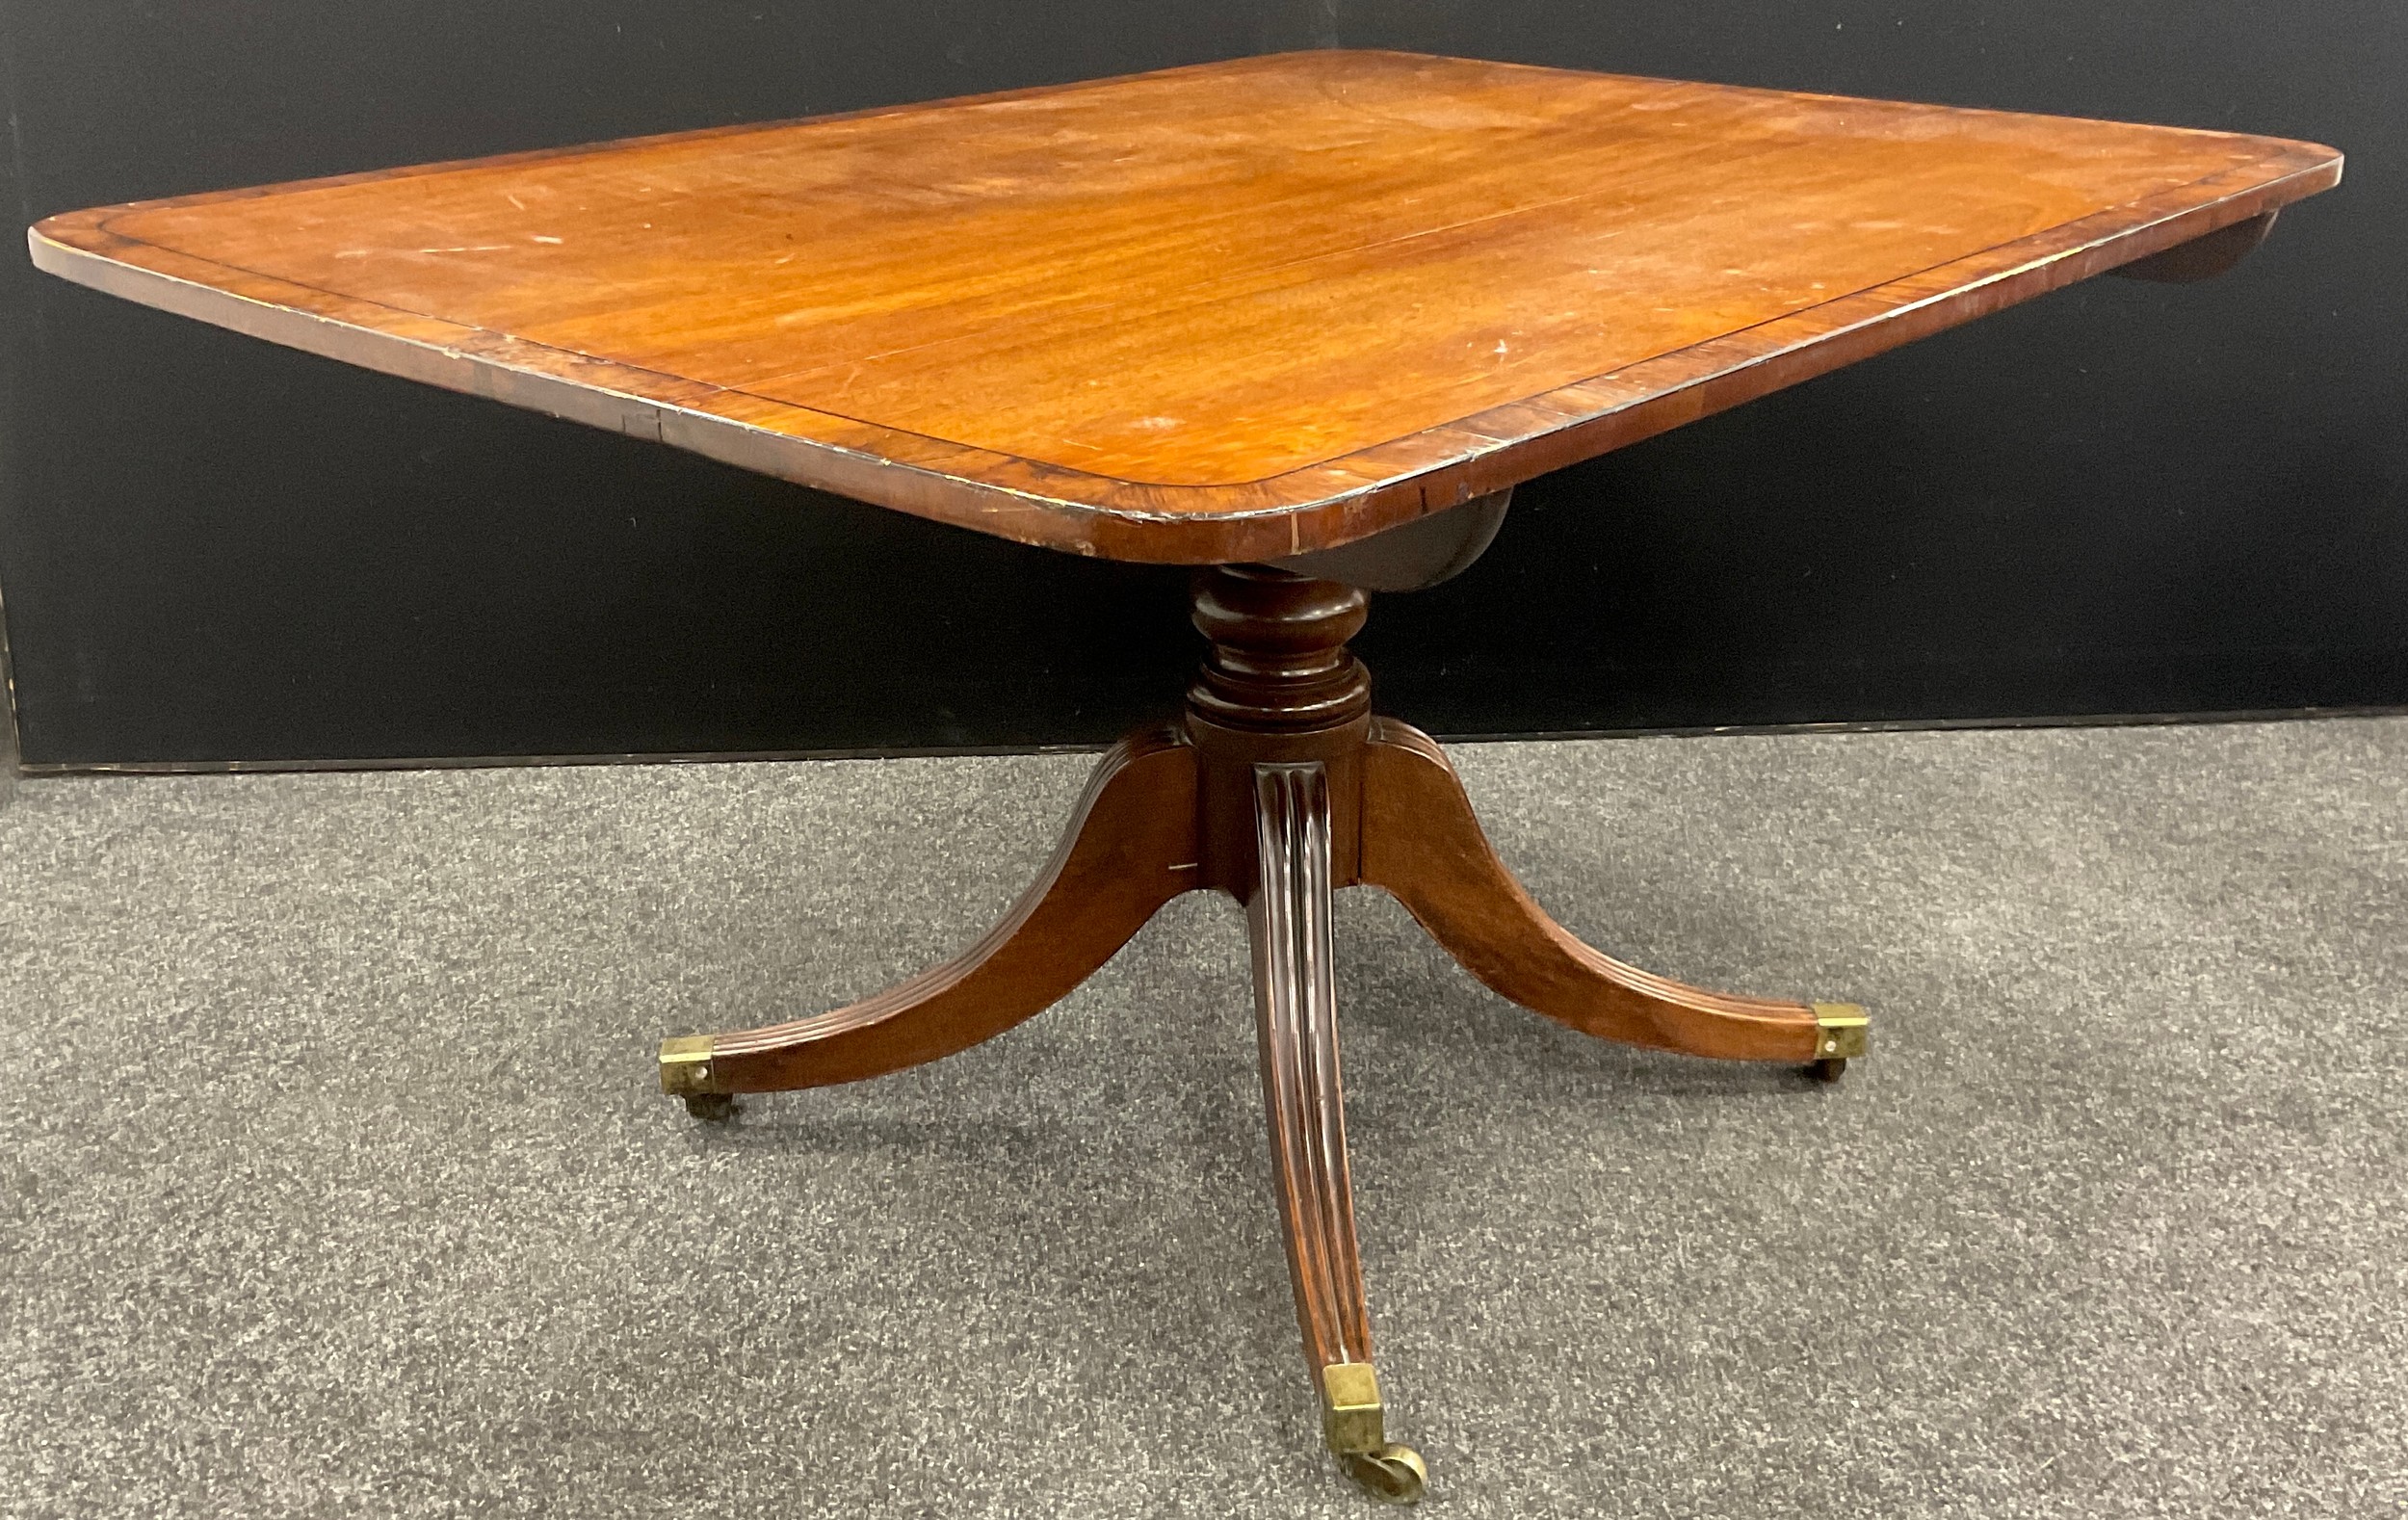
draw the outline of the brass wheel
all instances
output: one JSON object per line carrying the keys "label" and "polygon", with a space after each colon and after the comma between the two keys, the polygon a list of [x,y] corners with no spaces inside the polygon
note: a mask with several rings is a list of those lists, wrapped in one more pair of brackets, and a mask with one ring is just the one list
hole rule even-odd
{"label": "brass wheel", "polygon": [[1411,1447],[1389,1442],[1371,1452],[1340,1454],[1339,1460],[1348,1476],[1374,1497],[1388,1503],[1411,1504],[1423,1497],[1426,1483],[1426,1469],[1422,1457]]}
{"label": "brass wheel", "polygon": [[710,1124],[724,1124],[732,1120],[737,1112],[736,1098],[732,1093],[687,1093],[682,1099],[690,1116],[696,1120]]}

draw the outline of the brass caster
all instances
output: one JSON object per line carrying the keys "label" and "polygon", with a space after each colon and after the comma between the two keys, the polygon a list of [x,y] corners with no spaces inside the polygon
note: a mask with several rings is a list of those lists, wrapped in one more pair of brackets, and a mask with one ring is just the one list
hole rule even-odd
{"label": "brass caster", "polygon": [[1813,1005],[1818,1024],[1817,1058],[1804,1068],[1812,1080],[1826,1084],[1838,1082],[1845,1071],[1849,1059],[1866,1056],[1869,1046],[1869,1017],[1861,1007],[1848,1004],[1819,1003]]}
{"label": "brass caster", "polygon": [[713,1039],[708,1035],[677,1037],[663,1041],[658,1061],[663,1093],[681,1098],[691,1117],[709,1124],[725,1124],[737,1112],[734,1094],[713,1089]]}
{"label": "brass caster", "polygon": [[1413,1504],[1423,1497],[1426,1484],[1426,1470],[1422,1456],[1410,1447],[1389,1442],[1371,1452],[1338,1454],[1340,1462],[1347,1475],[1374,1498],[1387,1503]]}
{"label": "brass caster", "polygon": [[1367,1362],[1327,1364],[1322,1370],[1325,1440],[1346,1474],[1374,1497],[1387,1502],[1409,1504],[1423,1497],[1427,1471],[1420,1455],[1410,1448],[1384,1440],[1384,1407],[1375,1372]]}
{"label": "brass caster", "polygon": [[735,1095],[725,1093],[695,1093],[683,1096],[683,1102],[690,1116],[700,1122],[717,1125],[729,1123],[738,1112]]}

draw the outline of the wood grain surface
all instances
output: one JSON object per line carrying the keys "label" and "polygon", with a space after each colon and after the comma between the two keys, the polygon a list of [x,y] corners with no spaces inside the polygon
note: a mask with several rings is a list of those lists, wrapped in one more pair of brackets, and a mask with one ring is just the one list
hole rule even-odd
{"label": "wood grain surface", "polygon": [[1319,762],[1264,764],[1249,768],[1256,804],[1258,880],[1248,896],[1248,921],[1258,1016],[1258,1047],[1273,1176],[1296,1314],[1308,1365],[1315,1375],[1331,1364],[1373,1360],[1368,1298],[1361,1269],[1344,1119],[1331,928],[1331,805],[1327,771]]}
{"label": "wood grain surface", "polygon": [[989,1039],[1051,1006],[1102,967],[1166,902],[1196,885],[1196,771],[1192,749],[1174,726],[1130,734],[1100,760],[1051,861],[1007,916],[960,957],[860,1002],[791,1022],[714,1037],[712,1091],[729,1092],[786,1090],[863,1080],[930,1061]]}
{"label": "wood grain surface", "polygon": [[689,447],[764,472],[1016,539],[1119,558],[1193,563],[1272,559],[1357,539],[2269,211],[2338,181],[2340,155],[2317,145],[2229,134],[1791,93],[1377,52],[1312,51],[955,101],[74,212],[33,229],[37,263],[94,287],[341,359]]}
{"label": "wood grain surface", "polygon": [[1361,881],[1387,889],[1461,966],[1501,996],[1590,1035],[1632,1045],[1718,1059],[1807,1063],[1815,1060],[1819,1033],[1817,1014],[1810,1003],[1737,995],[1697,987],[1627,965],[1584,943],[1544,911],[1492,850],[1453,767],[1426,734],[1390,719],[1372,725],[1363,759]]}

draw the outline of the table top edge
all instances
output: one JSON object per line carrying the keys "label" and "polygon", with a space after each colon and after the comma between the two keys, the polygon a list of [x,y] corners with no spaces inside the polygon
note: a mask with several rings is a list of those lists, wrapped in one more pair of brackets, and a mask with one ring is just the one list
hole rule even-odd
{"label": "table top edge", "polygon": [[[248,296],[226,285],[282,283],[224,267],[224,286],[154,267],[175,252],[112,233],[109,221],[131,211],[193,205],[327,184],[589,151],[620,144],[551,149],[90,208],[44,218],[27,229],[34,263],[45,272],[107,293],[356,365],[683,447],[746,469],[1019,541],[1105,558],[1184,564],[1261,560],[1332,548],[1606,452],[1915,338],[2287,205],[2340,182],[2343,155],[2322,144],[2215,132],[2260,149],[2258,160],[2127,206],[2118,225],[2094,237],[2067,236],[2081,222],[2002,245],[1786,317],[1261,480],[1233,485],[1160,484],[1103,476],[788,407],[801,432],[764,427],[697,406],[699,382],[641,375],[571,354],[553,359],[510,350],[507,334],[483,333],[472,348],[432,342],[314,310],[300,286],[294,303]],[[1057,85],[799,119],[818,120],[1043,93],[1075,87]],[[743,123],[622,141],[694,139],[770,129],[789,123]],[[1248,59],[1155,71],[1165,74],[1257,61]],[[419,328],[442,324],[394,312]],[[1833,311],[1854,302],[1856,321]]]}

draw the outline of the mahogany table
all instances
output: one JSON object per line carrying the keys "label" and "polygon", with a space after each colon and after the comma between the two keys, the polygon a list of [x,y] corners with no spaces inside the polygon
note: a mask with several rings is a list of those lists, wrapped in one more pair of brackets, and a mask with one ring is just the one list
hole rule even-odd
{"label": "mahogany table", "polygon": [[1223,63],[1100,82],[119,206],[52,218],[30,234],[41,268],[108,292],[360,365],[637,434],[901,511],[1069,553],[1197,565],[1192,616],[1210,645],[1178,717],[1127,737],[1102,760],[1055,857],[1007,919],[958,958],[860,1004],[769,1028],[667,1041],[661,1081],[700,1118],[724,1118],[735,1095],[860,1080],[937,1059],[989,1038],[1060,999],[1180,892],[1218,888],[1248,904],[1274,1183],[1302,1336],[1331,1451],[1374,1494],[1418,1497],[1423,1461],[1387,1438],[1351,1217],[1331,976],[1330,893],[1362,883],[1387,888],[1472,974],[1507,998],[1601,1038],[1711,1058],[1793,1062],[1829,1079],[1866,1048],[1860,1009],[1708,992],[1625,966],[1578,941],[1537,907],[1490,850],[1445,755],[1425,734],[1372,713],[1367,672],[1347,648],[1373,590],[1411,590],[1461,569],[1487,541],[1515,484],[2104,271],[2187,281],[2226,269],[2263,239],[2280,206],[2338,182],[2334,150],[2269,138],[1780,92],[1384,53],[1324,51]]}

